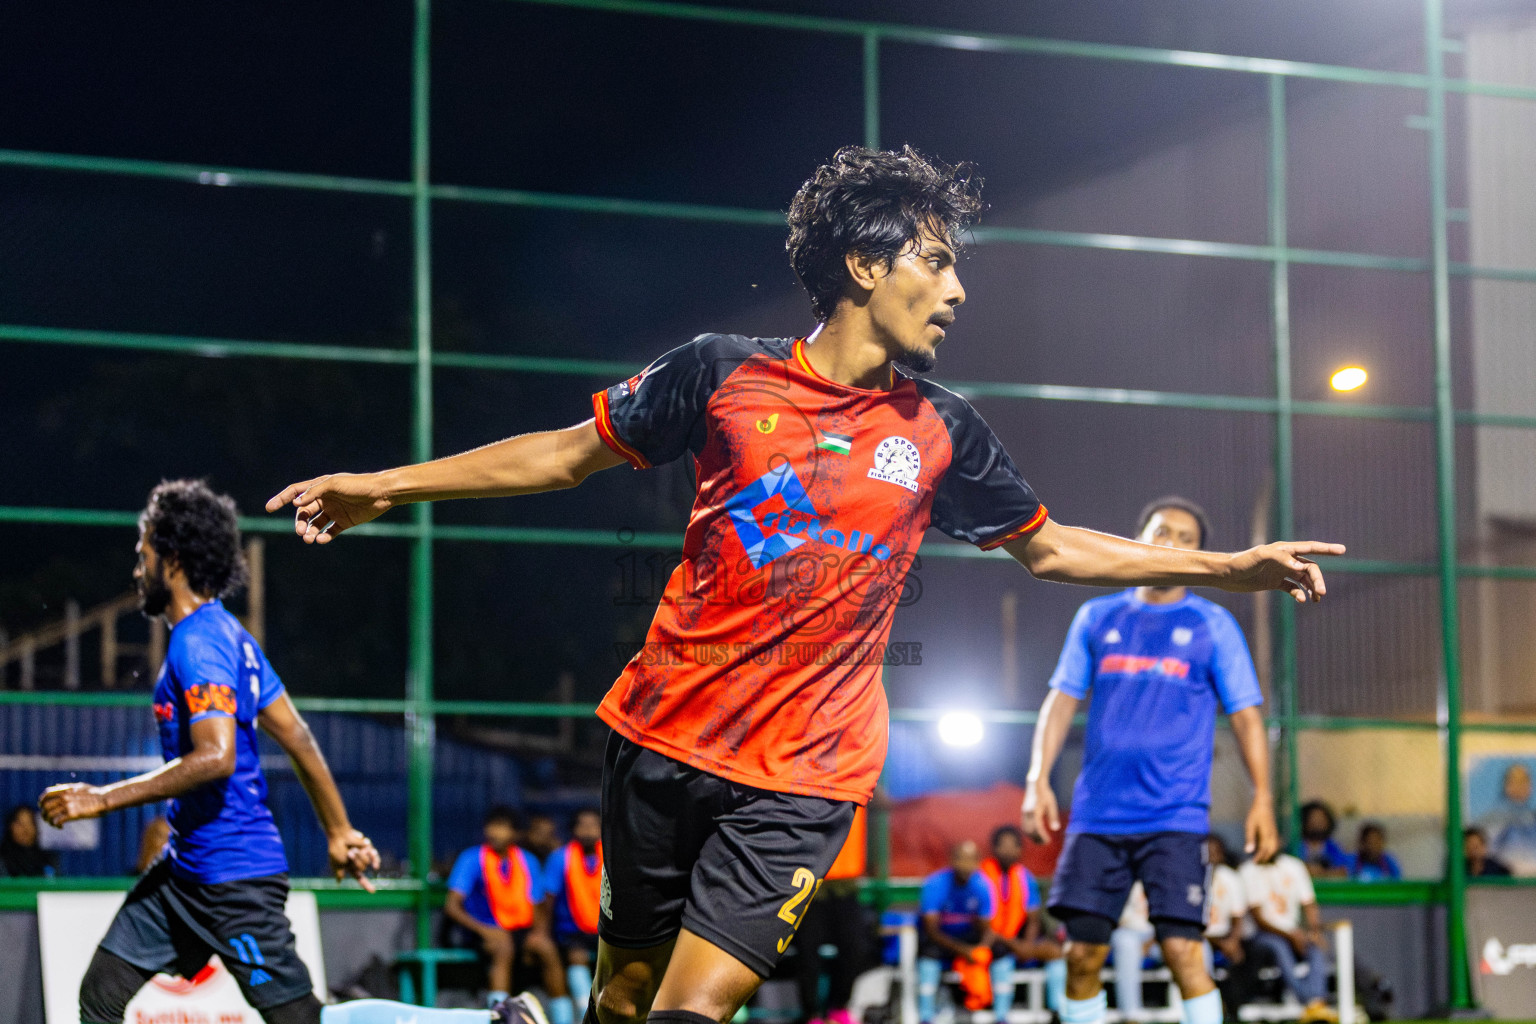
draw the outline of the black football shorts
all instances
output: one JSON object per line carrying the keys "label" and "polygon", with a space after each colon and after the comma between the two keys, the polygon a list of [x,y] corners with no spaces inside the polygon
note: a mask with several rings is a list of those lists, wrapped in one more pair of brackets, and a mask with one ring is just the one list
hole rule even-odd
{"label": "black football shorts", "polygon": [[605,867],[598,935],[614,947],[639,949],[666,943],[684,927],[739,959],[759,975],[767,977],[790,943],[806,909],[849,834],[856,805],[851,802],[775,792],[733,782],[647,749],[613,732],[607,744],[602,787],[602,824]]}

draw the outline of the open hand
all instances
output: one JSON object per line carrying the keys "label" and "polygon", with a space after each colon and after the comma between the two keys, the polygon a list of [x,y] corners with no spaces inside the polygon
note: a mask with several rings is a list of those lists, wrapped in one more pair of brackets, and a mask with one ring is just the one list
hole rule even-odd
{"label": "open hand", "polygon": [[98,817],[108,812],[106,798],[102,790],[98,787],[83,783],[68,783],[49,787],[39,799],[39,808],[44,819],[53,827],[60,829],[67,821]]}
{"label": "open hand", "polygon": [[1048,781],[1042,781],[1027,783],[1022,809],[1024,833],[1032,840],[1041,843],[1049,843],[1052,832],[1059,832],[1061,828],[1059,809],[1054,793]]}
{"label": "open hand", "polygon": [[392,502],[381,486],[377,475],[341,473],[326,475],[291,484],[269,500],[265,507],[270,514],[291,503],[295,508],[295,532],[307,543],[325,544],[352,527],[371,521],[392,507]]}
{"label": "open hand", "polygon": [[1340,544],[1307,541],[1303,542],[1281,542],[1262,545],[1230,556],[1230,570],[1228,576],[1217,585],[1222,589],[1235,592],[1250,592],[1278,590],[1287,592],[1299,603],[1320,601],[1326,590],[1321,568],[1308,555],[1343,555],[1346,549]]}
{"label": "open hand", "polygon": [[378,869],[380,865],[380,856],[369,838],[356,829],[348,829],[328,838],[328,853],[334,877],[339,881],[349,874],[356,879],[367,892],[372,893],[377,890],[365,872]]}

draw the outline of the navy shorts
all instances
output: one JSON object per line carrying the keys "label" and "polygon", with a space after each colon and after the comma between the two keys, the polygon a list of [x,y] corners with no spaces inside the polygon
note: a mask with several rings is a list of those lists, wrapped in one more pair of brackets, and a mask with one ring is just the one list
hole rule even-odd
{"label": "navy shorts", "polygon": [[1134,881],[1140,880],[1147,895],[1150,920],[1204,927],[1207,872],[1205,834],[1182,832],[1162,832],[1130,835],[1068,833],[1050,892],[1050,911],[1063,920],[1075,914],[1088,914],[1118,922]]}
{"label": "navy shorts", "polygon": [[248,1004],[261,1011],[306,996],[313,988],[306,965],[300,960],[285,908],[289,887],[285,873],[210,885],[184,879],[173,874],[170,857],[165,856],[144,874],[129,893],[100,947],[137,967],[192,977],[217,953],[236,980]]}

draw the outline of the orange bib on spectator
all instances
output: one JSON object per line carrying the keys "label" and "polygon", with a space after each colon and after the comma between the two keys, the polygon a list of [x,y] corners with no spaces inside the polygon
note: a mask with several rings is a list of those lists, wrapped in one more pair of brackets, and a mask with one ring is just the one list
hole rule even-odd
{"label": "orange bib on spectator", "polygon": [[529,897],[530,881],[524,859],[518,847],[511,847],[503,859],[488,844],[481,847],[482,875],[488,904],[498,925],[506,930],[516,930],[529,927],[534,920],[534,906]]}
{"label": "orange bib on spectator", "polygon": [[959,975],[959,983],[963,996],[965,1009],[973,1011],[989,1007],[993,1004],[993,993],[990,975],[991,949],[982,948],[975,951],[974,955],[958,957],[953,961],[953,968]]}
{"label": "orange bib on spectator", "polygon": [[1017,938],[1027,918],[1027,885],[1022,864],[1014,864],[1006,873],[1006,887],[1004,883],[1004,873],[999,863],[992,857],[981,862],[980,869],[990,884],[994,899],[995,913],[991,921],[991,927],[995,934],[1004,938]]}
{"label": "orange bib on spectator", "polygon": [[847,839],[838,856],[824,877],[828,881],[861,877],[866,873],[867,849],[867,808],[861,805],[856,807],[853,822]]}
{"label": "orange bib on spectator", "polygon": [[572,841],[566,848],[566,860],[564,880],[567,904],[576,927],[585,934],[594,935],[598,933],[603,865],[601,841],[596,846],[595,870],[590,872],[586,869],[586,858],[580,843]]}

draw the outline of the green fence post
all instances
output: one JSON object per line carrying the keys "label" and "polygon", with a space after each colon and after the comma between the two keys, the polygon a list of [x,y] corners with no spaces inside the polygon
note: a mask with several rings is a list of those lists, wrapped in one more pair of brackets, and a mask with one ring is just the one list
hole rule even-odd
{"label": "green fence post", "polygon": [[[1272,268],[1271,294],[1276,406],[1274,453],[1275,499],[1275,526],[1279,539],[1294,539],[1293,480],[1293,417],[1287,207],[1287,130],[1285,80],[1282,75],[1269,76],[1268,244],[1275,250]],[[1277,602],[1273,691],[1277,700],[1282,742],[1283,784],[1275,788],[1281,803],[1279,820],[1288,839],[1298,836],[1299,766],[1297,727],[1297,693],[1294,602],[1282,596]]]}
{"label": "green fence post", "polygon": [[1450,967],[1450,1004],[1456,1010],[1472,1007],[1464,933],[1465,897],[1465,871],[1460,853],[1461,809],[1460,792],[1461,703],[1462,699],[1458,611],[1455,478],[1455,413],[1452,386],[1447,205],[1443,6],[1441,0],[1424,0],[1428,88],[1426,94],[1429,146],[1430,213],[1432,234],[1431,265],[1434,325],[1436,464],[1438,523],[1438,564],[1442,622],[1443,691],[1440,719],[1444,740],[1446,782],[1445,849],[1447,901],[1447,950]]}
{"label": "green fence post", "polygon": [[880,102],[879,97],[879,35],[873,31],[863,35],[864,139],[864,146],[873,149],[879,149]]}
{"label": "green fence post", "polygon": [[[410,628],[408,690],[409,762],[409,845],[413,874],[422,884],[417,906],[417,944],[423,948],[431,945],[431,896],[427,886],[432,864],[432,791],[435,720],[433,716],[433,566],[432,511],[429,503],[417,503],[412,510],[418,533],[413,543],[410,591]],[[412,102],[412,168],[414,247],[414,387],[413,458],[420,462],[431,458],[432,452],[431,200],[429,190],[429,151],[430,0],[416,0],[413,47]]]}

